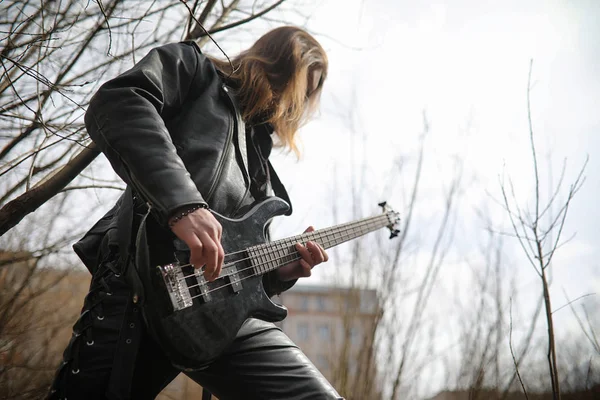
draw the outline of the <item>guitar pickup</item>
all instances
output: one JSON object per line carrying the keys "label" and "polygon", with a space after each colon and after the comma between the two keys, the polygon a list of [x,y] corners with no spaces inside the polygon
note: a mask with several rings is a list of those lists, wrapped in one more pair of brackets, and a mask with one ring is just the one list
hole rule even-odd
{"label": "guitar pickup", "polygon": [[234,273],[224,275],[225,286],[227,286],[232,293],[236,293],[242,290],[243,287],[241,283],[241,280],[238,273]]}
{"label": "guitar pickup", "polygon": [[211,300],[211,296],[209,286],[208,287],[209,282],[204,278],[202,270],[194,268],[194,274],[196,278],[197,283],[194,288],[196,292],[193,298],[199,298],[204,304]]}

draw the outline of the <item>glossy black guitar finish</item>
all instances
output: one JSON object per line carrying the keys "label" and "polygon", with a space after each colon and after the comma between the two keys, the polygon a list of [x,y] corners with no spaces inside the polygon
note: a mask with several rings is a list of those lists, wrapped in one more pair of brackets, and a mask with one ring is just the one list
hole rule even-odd
{"label": "glossy black guitar finish", "polygon": [[[238,219],[231,219],[212,212],[223,228],[222,243],[225,253],[223,268],[217,280],[207,283],[200,271],[189,265],[189,249],[178,239],[171,244],[164,241],[166,233],[148,239],[148,245],[155,268],[139,268],[139,273],[145,293],[143,308],[145,318],[151,333],[161,346],[174,365],[184,370],[201,369],[217,357],[233,342],[239,329],[247,318],[253,317],[272,322],[283,320],[287,314],[286,308],[272,302],[265,293],[262,281],[262,275],[301,258],[295,248],[295,243],[305,243],[309,240],[317,242],[326,249],[384,227],[390,228],[392,238],[399,233],[395,227],[399,219],[397,214],[384,203],[379,204],[384,208],[384,214],[267,243],[265,236],[265,226],[273,217],[285,214],[289,208],[288,204],[279,198],[271,197],[258,204],[242,217]],[[171,256],[176,259],[160,259]]]}
{"label": "glossy black guitar finish", "polygon": [[[174,365],[186,370],[200,369],[219,355],[234,339],[243,322],[251,316],[272,322],[283,320],[287,314],[287,309],[272,302],[267,296],[264,290],[261,275],[254,275],[254,270],[249,264],[247,251],[241,251],[233,257],[226,257],[225,264],[234,264],[223,268],[220,278],[207,284],[209,292],[207,296],[199,296],[191,287],[192,296],[197,295],[192,301],[194,305],[174,312],[162,277],[159,271],[141,275],[147,295],[144,307],[144,314],[150,329]],[[273,197],[256,206],[240,219],[232,219],[213,213],[222,226],[222,245],[226,254],[234,253],[265,242],[264,230],[266,225],[273,217],[284,214],[290,208],[283,200]],[[184,275],[193,275],[185,279],[190,287],[196,285],[204,278],[194,275],[192,267],[186,267]],[[232,258],[240,260],[236,263],[231,261]],[[232,282],[239,281],[235,286]]]}

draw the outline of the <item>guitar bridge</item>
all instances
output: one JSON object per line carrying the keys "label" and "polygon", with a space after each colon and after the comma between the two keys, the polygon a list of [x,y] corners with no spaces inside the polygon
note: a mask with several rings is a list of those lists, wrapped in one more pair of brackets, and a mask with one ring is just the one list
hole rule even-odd
{"label": "guitar bridge", "polygon": [[172,304],[174,311],[181,310],[193,306],[193,301],[182,270],[178,263],[173,263],[157,267],[163,279]]}

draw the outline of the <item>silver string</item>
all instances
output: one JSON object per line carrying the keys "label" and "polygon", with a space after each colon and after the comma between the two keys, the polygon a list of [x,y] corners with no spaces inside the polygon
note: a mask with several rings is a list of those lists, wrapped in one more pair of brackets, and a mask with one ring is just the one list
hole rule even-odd
{"label": "silver string", "polygon": [[[272,246],[276,246],[279,244],[287,244],[287,242],[291,242],[288,246],[293,247],[295,242],[299,239],[307,238],[311,241],[310,236],[327,235],[326,231],[335,229],[345,233],[348,233],[348,226],[354,224],[357,228],[365,226],[372,222],[375,222],[383,217],[387,218],[387,214],[378,216],[365,218],[364,219],[344,224],[333,227],[306,233],[262,244],[256,247],[262,246],[267,247]],[[226,262],[221,268],[225,268],[233,266],[240,262],[252,259],[252,255],[247,257],[242,258],[228,264]],[[247,251],[250,249],[245,249],[226,254],[224,258]],[[196,275],[195,274],[192,274],[179,278],[179,282]],[[190,263],[178,266],[181,268],[194,265]],[[255,266],[260,266],[270,263],[265,261],[264,263],[256,264]],[[263,255],[275,254],[277,250],[272,252],[268,252]],[[230,276],[231,274],[227,275],[222,275],[218,277]],[[341,238],[345,238],[343,235]],[[285,256],[293,254],[291,253]]]}
{"label": "silver string", "polygon": [[[263,273],[255,273],[248,276],[235,281],[230,282],[226,284],[197,295],[189,297],[192,299],[206,295],[217,290],[220,290],[229,286],[231,286],[242,281],[256,276],[263,275]],[[370,221],[359,226],[362,228],[366,226],[368,230],[364,232],[361,232],[359,236],[372,232],[380,228],[371,229],[374,227],[368,227],[369,223],[376,225],[376,221],[377,217]],[[243,271],[254,268],[258,266],[270,263],[271,261],[259,264],[238,270],[235,273],[219,276],[222,277],[230,276]],[[205,282],[205,283],[193,285],[187,288],[190,289],[196,287],[205,286],[209,284]],[[302,257],[295,257],[285,264],[285,265],[300,259]],[[279,258],[284,258],[288,256],[298,254],[298,251]],[[347,237],[351,237],[353,235],[348,231],[346,231]],[[251,257],[246,258],[250,259]],[[386,225],[380,226],[382,227]]]}

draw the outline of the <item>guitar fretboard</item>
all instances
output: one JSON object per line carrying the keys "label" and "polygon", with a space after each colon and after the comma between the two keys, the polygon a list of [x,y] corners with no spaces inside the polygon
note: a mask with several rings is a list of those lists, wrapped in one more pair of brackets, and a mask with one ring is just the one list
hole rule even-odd
{"label": "guitar fretboard", "polygon": [[384,227],[390,225],[390,220],[387,214],[367,218],[360,220],[291,237],[251,247],[247,249],[252,265],[255,269],[257,274],[264,274],[301,258],[295,247],[296,243],[306,244],[307,241],[313,241],[318,243],[325,249],[333,247]]}

